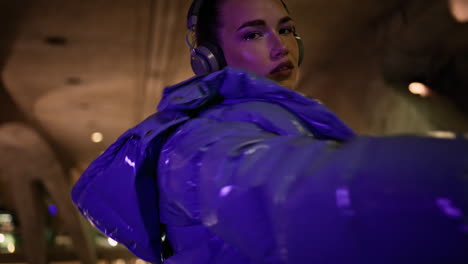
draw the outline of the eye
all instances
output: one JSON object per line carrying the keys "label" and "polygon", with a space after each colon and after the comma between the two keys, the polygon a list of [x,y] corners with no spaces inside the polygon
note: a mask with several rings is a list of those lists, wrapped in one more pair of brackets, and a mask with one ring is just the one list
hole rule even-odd
{"label": "eye", "polygon": [[293,33],[295,33],[295,28],[293,26],[290,26],[282,28],[279,30],[279,32],[282,36],[283,35],[287,35]]}
{"label": "eye", "polygon": [[261,38],[263,35],[259,32],[252,32],[245,34],[243,37],[244,40],[252,40]]}

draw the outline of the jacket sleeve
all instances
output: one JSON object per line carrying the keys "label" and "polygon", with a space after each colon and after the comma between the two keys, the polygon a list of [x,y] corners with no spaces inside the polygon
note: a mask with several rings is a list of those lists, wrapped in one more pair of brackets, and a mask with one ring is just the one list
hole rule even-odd
{"label": "jacket sleeve", "polygon": [[441,139],[408,136],[390,137],[358,137],[345,143],[316,139],[310,136],[278,136],[247,122],[222,122],[207,118],[197,118],[183,125],[165,144],[159,160],[159,185],[161,196],[161,221],[184,225],[199,221],[218,236],[257,263],[409,263],[419,262],[434,263],[460,263],[468,259],[468,241],[466,217],[468,208],[467,197],[468,141],[464,139]]}
{"label": "jacket sleeve", "polygon": [[157,160],[161,146],[170,132],[177,126],[186,121],[188,117],[179,113],[166,111],[153,114],[136,126],[128,130],[123,134],[103,153],[91,163],[73,187],[71,194],[72,201],[80,212],[90,223],[104,234],[124,245],[137,256],[145,260],[155,263],[161,263],[161,241],[159,221],[159,214],[157,198],[156,176]]}

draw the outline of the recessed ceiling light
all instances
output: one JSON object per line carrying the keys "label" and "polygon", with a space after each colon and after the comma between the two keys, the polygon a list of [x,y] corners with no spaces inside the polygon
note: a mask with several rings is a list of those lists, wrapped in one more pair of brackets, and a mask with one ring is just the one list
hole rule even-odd
{"label": "recessed ceiling light", "polygon": [[99,132],[94,132],[91,136],[91,140],[95,143],[99,143],[103,141],[103,134]]}
{"label": "recessed ceiling light", "polygon": [[418,82],[414,82],[410,84],[408,88],[411,93],[416,95],[420,95],[422,97],[426,97],[430,95],[430,89],[425,84]]}
{"label": "recessed ceiling light", "polygon": [[66,84],[71,85],[78,85],[82,83],[82,82],[81,78],[77,77],[70,77],[66,79]]}
{"label": "recessed ceiling light", "polygon": [[50,45],[57,46],[64,46],[66,45],[68,40],[65,37],[61,36],[48,36],[45,38],[45,42]]}

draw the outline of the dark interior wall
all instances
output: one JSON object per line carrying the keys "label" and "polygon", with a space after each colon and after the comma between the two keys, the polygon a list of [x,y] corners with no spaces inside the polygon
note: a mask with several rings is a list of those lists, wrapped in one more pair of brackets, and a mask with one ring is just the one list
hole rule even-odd
{"label": "dark interior wall", "polygon": [[[322,101],[360,134],[371,134],[376,135],[402,133],[424,133],[431,130],[450,130],[462,132],[468,131],[468,113],[467,109],[468,95],[468,78],[467,57],[461,55],[466,54],[468,30],[467,25],[457,23],[450,14],[445,1],[425,1],[413,0],[376,20],[365,29],[341,40],[342,44],[325,63],[317,64],[310,63],[303,68],[301,91]],[[434,90],[431,96],[424,98],[410,93],[408,89],[409,83],[420,80]]]}
{"label": "dark interior wall", "polygon": [[[396,127],[403,131],[408,127],[419,132],[427,130],[450,130],[460,132],[468,132],[468,86],[468,70],[465,66],[468,61],[468,56],[464,55],[468,53],[468,25],[456,21],[452,15],[447,1],[424,1],[416,0],[411,2],[393,18],[393,25],[392,30],[388,32],[388,41],[381,66],[382,78],[383,85],[396,91],[395,95],[389,98],[387,103],[393,106],[387,111],[383,111],[389,115],[380,117],[386,120],[387,127],[392,126]],[[408,86],[410,82],[421,82],[427,85],[431,91],[430,96],[424,98],[409,93]],[[415,126],[421,124],[421,129]]]}
{"label": "dark interior wall", "polygon": [[0,69],[3,69],[6,62],[12,46],[15,40],[17,31],[20,26],[22,17],[26,12],[31,5],[34,0],[17,0],[13,1],[3,0],[0,3],[0,65]]}
{"label": "dark interior wall", "polygon": [[0,125],[3,123],[7,122],[16,121],[25,121],[25,117],[24,115],[18,107],[4,86],[3,82],[0,78]]}
{"label": "dark interior wall", "polygon": [[[8,59],[8,56],[15,39],[18,24],[20,20],[20,15],[25,8],[27,8],[27,3],[23,0],[16,1],[0,1],[0,79],[0,125],[7,122],[16,121],[24,121],[24,116],[7,90],[2,79],[3,74],[3,70]],[[1,176],[0,179],[0,210],[6,210],[9,204],[11,209],[12,200],[8,198],[12,196],[8,194],[9,188],[6,188],[7,184]],[[0,174],[2,173],[2,169],[0,167]]]}
{"label": "dark interior wall", "polygon": [[[0,73],[2,74],[9,55],[16,38],[16,33],[20,25],[22,16],[30,5],[31,0],[22,0],[8,1],[0,1]],[[10,95],[7,90],[0,75],[0,123],[11,121],[25,121],[25,117],[24,115],[17,106],[14,100]]]}
{"label": "dark interior wall", "polygon": [[17,33],[21,26],[23,17],[27,14],[31,7],[35,4],[34,0],[13,0],[15,1],[0,0],[0,85],[0,125],[3,123],[16,121],[23,122],[35,129],[41,136],[51,146],[62,166],[66,170],[74,165],[70,154],[57,143],[53,139],[50,135],[47,134],[39,122],[33,118],[31,114],[23,112],[9,92],[2,79],[3,77],[3,70],[8,60],[9,55],[17,37]]}

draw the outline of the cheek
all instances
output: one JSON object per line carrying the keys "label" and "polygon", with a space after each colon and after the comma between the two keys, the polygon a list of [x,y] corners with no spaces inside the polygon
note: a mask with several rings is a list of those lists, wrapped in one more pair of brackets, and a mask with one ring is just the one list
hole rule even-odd
{"label": "cheek", "polygon": [[265,46],[260,43],[249,43],[249,45],[239,45],[231,47],[226,47],[229,52],[225,53],[226,60],[228,65],[233,67],[237,67],[252,71],[258,74],[263,75],[268,72],[269,60],[269,55],[268,50]]}
{"label": "cheek", "polygon": [[298,64],[299,56],[299,49],[297,41],[294,37],[290,39],[288,39],[288,43],[287,43],[289,50],[290,54],[292,58],[296,64],[296,65]]}

